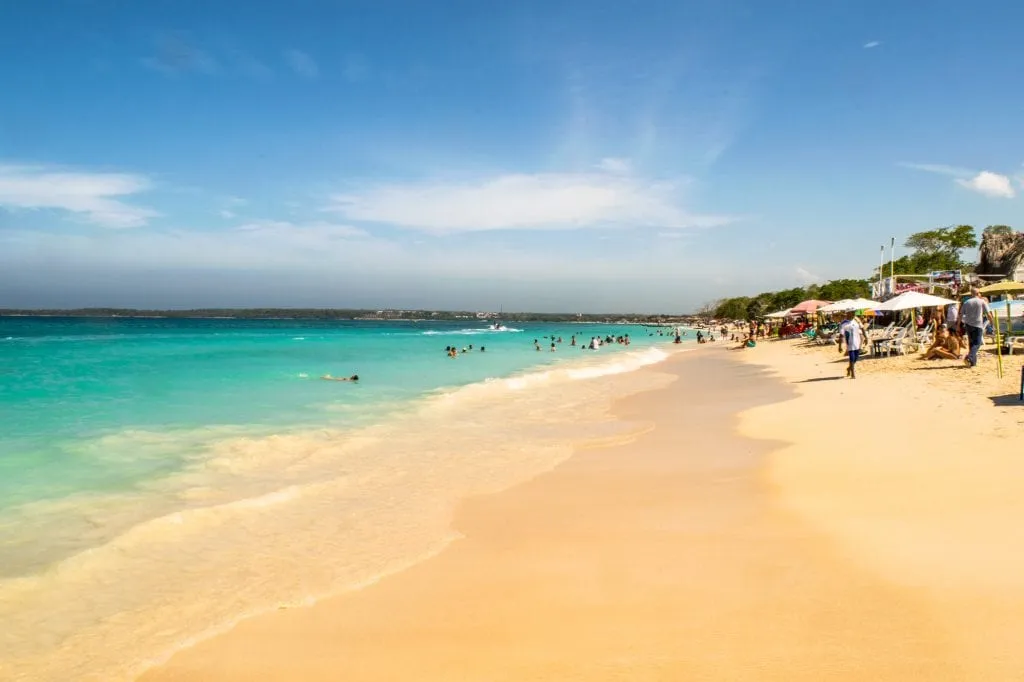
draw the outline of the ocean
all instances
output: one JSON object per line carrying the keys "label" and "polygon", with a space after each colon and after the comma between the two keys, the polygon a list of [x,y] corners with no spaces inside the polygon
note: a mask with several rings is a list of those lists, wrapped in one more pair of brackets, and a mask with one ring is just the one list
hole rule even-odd
{"label": "ocean", "polygon": [[[673,348],[668,330],[612,324],[523,325],[492,332],[483,321],[420,322],[0,317],[0,623],[0,678],[36,680],[125,679],[187,644],[261,611],[301,604],[357,587],[437,552],[453,539],[449,522],[454,506],[463,496],[501,489],[551,468],[571,453],[570,442],[623,437],[632,427],[609,418],[610,385],[586,380],[623,374],[665,358]],[[593,336],[627,335],[632,345],[609,344],[597,352],[581,349]],[[323,374],[361,377],[358,383],[319,380]],[[623,378],[617,391],[645,389]],[[447,358],[446,345],[467,351]]]}

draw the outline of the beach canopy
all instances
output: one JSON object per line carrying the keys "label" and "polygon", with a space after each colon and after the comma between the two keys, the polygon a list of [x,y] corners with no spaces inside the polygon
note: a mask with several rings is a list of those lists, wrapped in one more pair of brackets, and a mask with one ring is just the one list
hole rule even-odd
{"label": "beach canopy", "polygon": [[783,318],[791,314],[790,309],[786,309],[778,311],[765,315],[766,318]]}
{"label": "beach canopy", "polygon": [[832,302],[812,299],[801,302],[789,310],[789,314],[812,313],[824,306],[828,305]]}
{"label": "beach canopy", "polygon": [[1010,316],[1017,316],[1024,315],[1024,300],[1016,300],[1010,301],[1006,300],[1002,300],[989,304],[989,309],[998,313],[1002,316],[1006,316],[1009,309]]}
{"label": "beach canopy", "polygon": [[875,310],[884,311],[896,311],[917,308],[924,308],[944,306],[957,303],[956,301],[920,292],[912,291],[908,291],[874,307]]}
{"label": "beach canopy", "polygon": [[823,307],[818,310],[818,312],[830,313],[835,312],[844,312],[856,310],[872,310],[878,308],[881,304],[880,302],[862,298],[845,299]]}
{"label": "beach canopy", "polygon": [[1024,283],[1013,281],[1006,281],[988,285],[979,289],[981,293],[1015,293],[1024,292]]}

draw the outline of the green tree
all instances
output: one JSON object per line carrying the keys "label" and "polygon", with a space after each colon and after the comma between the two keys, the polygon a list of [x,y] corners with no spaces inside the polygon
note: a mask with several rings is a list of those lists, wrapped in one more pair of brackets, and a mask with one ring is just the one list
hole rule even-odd
{"label": "green tree", "polygon": [[743,320],[748,319],[747,308],[751,300],[751,297],[734,297],[720,301],[715,311],[715,317],[721,319]]}
{"label": "green tree", "polygon": [[851,279],[840,279],[830,281],[822,285],[819,290],[819,297],[826,300],[836,301],[844,299],[865,298],[870,296],[871,288],[869,283],[865,280]]}
{"label": "green tree", "polygon": [[774,312],[775,310],[788,309],[807,299],[806,289],[799,287],[779,291],[771,295],[771,305],[773,309],[767,312]]}
{"label": "green tree", "polygon": [[963,261],[962,250],[970,248],[977,248],[978,242],[974,228],[969,225],[961,225],[954,227],[946,227],[914,233],[908,237],[904,244],[905,247],[914,249],[913,253],[883,265],[882,274],[886,277],[891,270],[895,274],[922,274],[937,270],[971,270],[975,264]]}

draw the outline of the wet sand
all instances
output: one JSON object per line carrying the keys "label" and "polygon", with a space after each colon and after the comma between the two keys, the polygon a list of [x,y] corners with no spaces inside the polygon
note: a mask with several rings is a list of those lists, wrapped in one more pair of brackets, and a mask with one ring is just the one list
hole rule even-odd
{"label": "wet sand", "polygon": [[[244,621],[231,631],[183,651],[142,678],[148,682],[196,680],[786,680],[948,680],[1013,678],[975,676],[982,670],[1008,672],[1014,661],[985,669],[957,628],[956,611],[922,586],[857,553],[841,527],[812,517],[823,510],[804,503],[810,486],[825,501],[832,486],[842,493],[872,493],[829,471],[829,456],[846,462],[859,451],[839,433],[803,419],[816,389],[833,390],[834,381],[799,384],[785,372],[773,377],[755,363],[783,362],[783,344],[776,350],[743,355],[717,347],[679,356],[648,370],[680,376],[671,386],[620,401],[615,411],[619,418],[647,422],[652,428],[628,444],[581,450],[553,471],[501,493],[467,500],[458,512],[454,527],[465,536],[438,556],[356,592]],[[813,451],[822,468],[810,477],[792,462],[806,460],[806,451],[772,438],[804,442],[806,429],[823,435],[825,451]],[[794,356],[805,374],[817,362],[813,356]],[[898,504],[891,517],[871,519],[881,529],[899,516]],[[869,402],[857,404],[870,418]]]}

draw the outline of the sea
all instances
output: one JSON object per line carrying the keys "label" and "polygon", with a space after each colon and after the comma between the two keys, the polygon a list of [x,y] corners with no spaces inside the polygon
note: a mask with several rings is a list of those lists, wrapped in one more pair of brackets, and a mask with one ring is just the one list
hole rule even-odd
{"label": "sea", "polygon": [[[484,321],[350,321],[141,318],[0,317],[0,666],[0,680],[128,680],[183,647],[224,630],[243,618],[273,609],[295,607],[368,584],[437,553],[459,536],[450,525],[457,502],[468,495],[497,491],[550,469],[571,454],[573,444],[626,438],[642,426],[614,420],[608,411],[615,397],[659,386],[657,375],[632,372],[677,352],[669,329],[621,324],[520,324],[492,331]],[[628,336],[632,342],[587,350],[591,337]],[[320,377],[355,375],[359,382],[326,381]]]}

